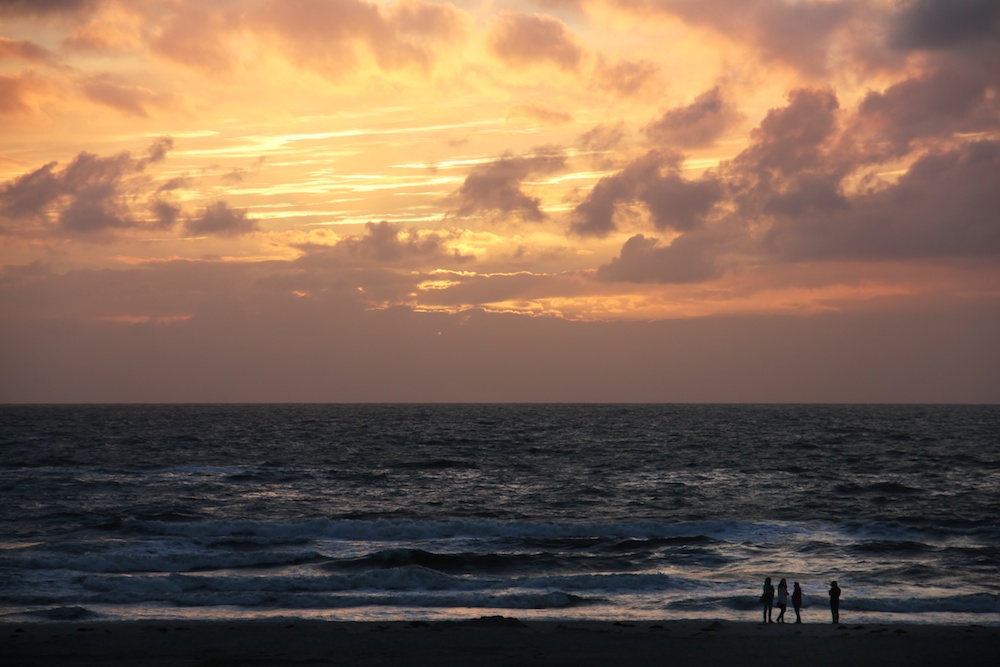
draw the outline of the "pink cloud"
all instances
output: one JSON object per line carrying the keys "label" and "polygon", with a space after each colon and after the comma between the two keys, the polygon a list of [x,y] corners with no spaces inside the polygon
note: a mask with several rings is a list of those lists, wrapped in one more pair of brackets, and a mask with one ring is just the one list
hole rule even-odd
{"label": "pink cloud", "polygon": [[578,68],[584,56],[584,50],[576,41],[569,29],[559,20],[551,16],[536,14],[526,14],[507,11],[502,13],[490,28],[489,43],[494,53],[510,67],[520,67],[546,63],[554,65],[563,70],[574,70]]}

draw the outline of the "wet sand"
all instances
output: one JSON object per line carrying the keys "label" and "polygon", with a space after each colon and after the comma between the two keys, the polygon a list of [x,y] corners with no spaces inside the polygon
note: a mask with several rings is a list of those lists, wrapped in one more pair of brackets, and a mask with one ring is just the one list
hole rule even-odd
{"label": "wet sand", "polygon": [[1000,626],[961,626],[842,624],[763,625],[749,622],[707,621],[614,622],[523,622],[505,616],[454,622],[328,622],[322,621],[148,622],[49,622],[0,624],[0,664],[8,667],[37,665],[185,667],[331,665],[486,666],[509,665],[649,666],[678,665],[754,665],[799,664],[811,667],[830,665],[1000,665]]}

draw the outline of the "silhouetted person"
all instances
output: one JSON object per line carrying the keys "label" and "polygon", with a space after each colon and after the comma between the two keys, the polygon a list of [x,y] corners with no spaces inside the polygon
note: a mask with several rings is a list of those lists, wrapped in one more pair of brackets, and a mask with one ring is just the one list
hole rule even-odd
{"label": "silhouetted person", "polygon": [[835,625],[839,623],[839,607],[841,591],[836,581],[832,581],[830,587],[829,593],[830,599],[830,605],[832,616],[832,621]]}
{"label": "silhouetted person", "polygon": [[777,606],[780,611],[776,623],[784,623],[784,617],[786,612],[788,599],[788,592],[786,579],[782,577],[777,588]]}
{"label": "silhouetted person", "polygon": [[761,597],[761,601],[764,607],[763,614],[763,621],[766,623],[772,623],[771,616],[775,590],[771,582],[771,577],[766,577],[763,587],[763,593]]}
{"label": "silhouetted person", "polygon": [[798,582],[795,582],[791,598],[793,607],[796,615],[796,619],[795,623],[802,623],[800,613],[802,603],[802,591]]}

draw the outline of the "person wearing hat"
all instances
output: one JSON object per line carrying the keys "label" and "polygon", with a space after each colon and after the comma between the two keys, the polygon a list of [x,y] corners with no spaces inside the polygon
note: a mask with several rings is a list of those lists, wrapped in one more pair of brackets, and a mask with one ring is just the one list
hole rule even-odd
{"label": "person wearing hat", "polygon": [[829,595],[830,597],[830,605],[832,616],[832,621],[835,625],[839,623],[839,606],[841,591],[836,581],[832,581],[830,585]]}

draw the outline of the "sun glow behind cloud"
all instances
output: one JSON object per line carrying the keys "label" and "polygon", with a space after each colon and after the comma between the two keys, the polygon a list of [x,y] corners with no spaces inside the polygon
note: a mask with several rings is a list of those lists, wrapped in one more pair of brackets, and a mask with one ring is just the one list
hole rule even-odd
{"label": "sun glow behind cloud", "polygon": [[644,322],[667,319],[867,313],[876,305],[898,308],[998,297],[1000,130],[1000,13],[994,3],[801,1],[515,2],[504,3],[345,0],[192,2],[95,0],[81,3],[0,6],[0,260],[12,302],[24,303],[17,290],[96,272],[111,284],[162,273],[160,284],[192,285],[181,277],[212,275],[219,293],[202,303],[205,287],[90,315],[104,324],[194,327],[204,303],[244,303],[291,295],[293,302],[430,314],[501,313],[584,322]]}

